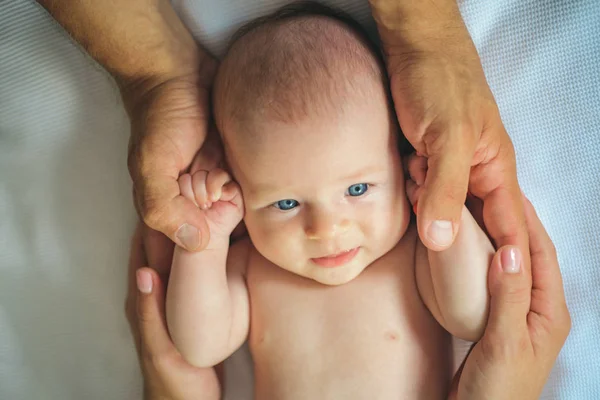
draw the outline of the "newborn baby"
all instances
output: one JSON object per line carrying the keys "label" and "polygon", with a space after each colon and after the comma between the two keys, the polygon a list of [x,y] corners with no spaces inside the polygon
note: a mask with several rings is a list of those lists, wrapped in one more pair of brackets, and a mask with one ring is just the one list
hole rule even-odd
{"label": "newborn baby", "polygon": [[[228,172],[219,168],[180,176],[180,194],[193,200],[205,213],[210,229],[210,242],[204,251],[192,253],[176,248],[168,287],[167,318],[171,337],[184,358],[195,366],[214,366],[228,357],[248,339],[254,364],[256,399],[438,399],[446,396],[452,371],[450,334],[473,341],[482,334],[488,310],[487,272],[494,249],[467,209],[463,208],[461,228],[452,248],[439,252],[428,251],[419,240],[415,226],[411,221],[401,158],[398,149],[400,137],[387,89],[388,85],[380,55],[356,27],[338,16],[288,11],[264,18],[237,35],[217,74],[214,90],[214,114],[224,147]],[[412,176],[409,200],[415,205],[427,171],[424,160],[414,156],[409,167]],[[249,237],[230,245],[230,234],[243,217]]]}

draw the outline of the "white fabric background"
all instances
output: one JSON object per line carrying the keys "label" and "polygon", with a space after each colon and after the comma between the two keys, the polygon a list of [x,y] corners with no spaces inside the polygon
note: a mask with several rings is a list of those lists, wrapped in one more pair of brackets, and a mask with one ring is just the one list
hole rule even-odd
{"label": "white fabric background", "polygon": [[[140,399],[140,377],[123,311],[128,244],[135,218],[130,199],[129,179],[125,167],[128,124],[111,78],[70,41],[67,35],[31,0],[0,0],[0,399]],[[557,247],[574,326],[544,393],[544,399],[600,399],[600,304],[598,292],[600,285],[600,178],[600,2],[593,0],[514,0],[488,1],[463,0],[460,7],[483,60],[486,75],[499,104],[504,122],[516,146],[521,186],[534,203]],[[244,22],[288,2],[280,0],[174,0],[173,2],[196,37],[217,55],[221,54],[229,34]],[[343,5],[359,20],[373,27],[365,0],[330,0],[323,3]],[[239,384],[251,379],[246,370],[241,377],[230,377]],[[227,397],[236,400],[246,397],[232,389]]]}

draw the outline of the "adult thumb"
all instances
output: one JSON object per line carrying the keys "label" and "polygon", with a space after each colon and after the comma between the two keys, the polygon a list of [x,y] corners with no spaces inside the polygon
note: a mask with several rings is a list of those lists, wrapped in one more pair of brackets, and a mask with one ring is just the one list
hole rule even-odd
{"label": "adult thumb", "polygon": [[138,210],[145,224],[151,228],[161,232],[167,236],[176,244],[189,251],[196,251],[204,249],[209,241],[209,229],[204,214],[192,201],[180,195],[177,178],[169,176],[158,176],[151,179],[143,179],[140,190],[136,187],[134,193],[138,206]]}
{"label": "adult thumb", "polygon": [[528,274],[524,271],[521,251],[515,246],[504,246],[497,251],[493,259],[488,276],[488,282],[490,293],[490,313],[485,334],[493,333],[495,337],[499,337],[509,341],[523,334],[527,329],[527,317],[530,309],[531,295],[531,281]]}
{"label": "adult thumb", "polygon": [[419,201],[417,224],[420,238],[427,248],[434,251],[444,250],[451,246],[458,231],[462,207],[465,202],[468,186],[472,154],[471,150],[457,151],[448,145],[440,154],[429,156],[428,161],[428,169],[426,178]]}

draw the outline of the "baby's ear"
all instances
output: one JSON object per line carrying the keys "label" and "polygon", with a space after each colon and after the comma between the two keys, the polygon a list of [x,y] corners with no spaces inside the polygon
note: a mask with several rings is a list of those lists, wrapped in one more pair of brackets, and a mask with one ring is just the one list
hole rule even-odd
{"label": "baby's ear", "polygon": [[215,127],[211,126],[209,130],[205,141],[200,149],[195,156],[190,168],[189,173],[193,175],[196,172],[200,170],[209,171],[214,169],[223,167],[224,159],[224,152],[222,143],[219,135]]}

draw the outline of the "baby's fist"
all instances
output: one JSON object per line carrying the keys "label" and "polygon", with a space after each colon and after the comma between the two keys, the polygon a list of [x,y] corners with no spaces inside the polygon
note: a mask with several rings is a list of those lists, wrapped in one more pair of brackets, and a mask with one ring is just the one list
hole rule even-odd
{"label": "baby's fist", "polygon": [[209,171],[202,170],[196,171],[193,175],[185,174],[180,177],[178,181],[181,195],[194,202],[198,207],[204,211],[210,231],[210,241],[217,240],[228,239],[232,231],[239,223],[243,217],[244,208],[240,188],[231,178],[227,172],[221,169],[216,168]]}

